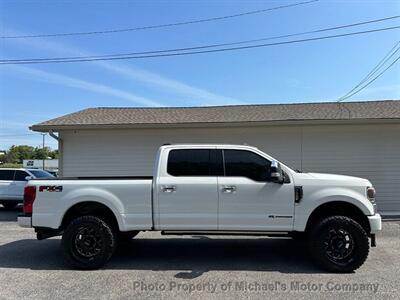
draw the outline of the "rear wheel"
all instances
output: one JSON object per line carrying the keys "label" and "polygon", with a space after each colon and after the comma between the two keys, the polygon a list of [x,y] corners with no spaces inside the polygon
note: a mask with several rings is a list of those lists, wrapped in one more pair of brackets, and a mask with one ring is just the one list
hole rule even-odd
{"label": "rear wheel", "polygon": [[62,245],[65,259],[68,264],[77,269],[87,270],[100,268],[108,262],[115,250],[116,246],[116,240],[114,232],[111,226],[104,220],[96,216],[82,216],[73,220],[67,227],[62,236]]}
{"label": "rear wheel", "polygon": [[312,253],[317,262],[325,269],[334,272],[350,272],[355,270],[361,266],[365,261],[369,252],[369,243],[367,234],[360,224],[350,218],[342,216],[334,216],[322,219],[312,231],[310,235],[310,244]]}

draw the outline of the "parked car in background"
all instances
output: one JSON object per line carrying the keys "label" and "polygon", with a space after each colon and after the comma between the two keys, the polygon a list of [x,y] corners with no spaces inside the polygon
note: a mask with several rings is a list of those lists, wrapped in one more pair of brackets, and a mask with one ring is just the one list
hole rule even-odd
{"label": "parked car in background", "polygon": [[49,173],[55,177],[58,177],[58,170],[44,170]]}
{"label": "parked car in background", "polygon": [[9,168],[0,169],[0,203],[6,208],[14,208],[19,204],[17,203],[22,203],[23,199],[24,188],[26,184],[30,179],[47,178],[53,178],[53,175],[43,170],[37,169],[26,169],[22,168],[18,169]]}

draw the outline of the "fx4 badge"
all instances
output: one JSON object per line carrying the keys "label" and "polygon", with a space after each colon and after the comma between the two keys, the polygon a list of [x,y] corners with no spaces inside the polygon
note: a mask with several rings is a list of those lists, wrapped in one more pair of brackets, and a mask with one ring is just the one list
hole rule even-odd
{"label": "fx4 badge", "polygon": [[39,188],[39,192],[45,192],[43,191],[54,192],[62,192],[63,188],[63,186],[40,186]]}

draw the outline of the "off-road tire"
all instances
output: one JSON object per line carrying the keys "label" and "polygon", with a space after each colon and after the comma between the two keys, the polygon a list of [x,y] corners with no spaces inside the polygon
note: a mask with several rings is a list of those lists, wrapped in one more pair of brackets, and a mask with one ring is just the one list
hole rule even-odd
{"label": "off-road tire", "polygon": [[[369,250],[369,240],[366,232],[359,223],[348,217],[342,216],[332,216],[320,220],[315,227],[310,231],[309,242],[313,256],[318,264],[323,268],[331,272],[346,273],[351,272],[359,268],[364,263],[368,256]],[[335,238],[335,233],[339,233],[341,237],[345,237],[346,249],[340,248],[339,252],[348,249],[353,249],[347,257],[341,256],[344,258],[333,258],[332,251],[331,250],[335,241],[332,242],[332,234]]]}
{"label": "off-road tire", "polygon": [[[75,269],[86,270],[91,270],[100,268],[106,264],[114,253],[116,246],[116,236],[111,226],[106,221],[99,217],[95,216],[81,216],[71,221],[65,230],[62,237],[62,245],[65,262]],[[90,256],[90,251],[86,253],[87,249],[91,249],[94,248],[92,252],[97,252]],[[82,234],[82,232],[88,232],[91,234]],[[87,244],[83,237],[87,237]],[[95,242],[90,244],[91,240],[95,240]],[[91,247],[94,243],[95,247]]]}

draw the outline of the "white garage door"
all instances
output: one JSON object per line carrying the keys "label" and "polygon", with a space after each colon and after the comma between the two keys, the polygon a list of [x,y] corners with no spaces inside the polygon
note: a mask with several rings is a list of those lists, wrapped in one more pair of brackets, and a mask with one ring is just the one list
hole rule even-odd
{"label": "white garage door", "polygon": [[151,175],[155,156],[159,146],[166,143],[218,143],[247,144],[256,146],[292,167],[306,171],[343,174],[367,178],[373,183],[377,190],[377,200],[380,210],[386,213],[400,213],[400,124],[379,124],[375,125],[336,125],[248,127],[165,129],[85,130],[61,132],[61,136],[63,140],[62,158],[63,176],[122,176]]}

